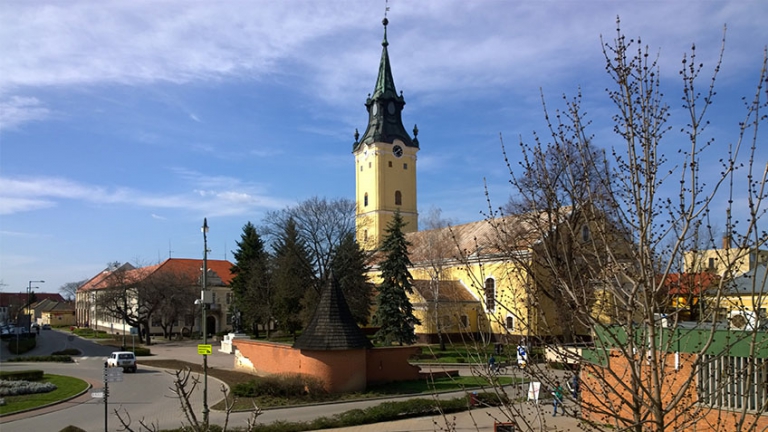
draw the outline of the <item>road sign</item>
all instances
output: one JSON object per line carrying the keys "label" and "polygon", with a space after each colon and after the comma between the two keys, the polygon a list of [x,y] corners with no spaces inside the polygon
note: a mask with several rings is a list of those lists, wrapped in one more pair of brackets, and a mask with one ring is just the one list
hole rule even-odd
{"label": "road sign", "polygon": [[119,367],[111,367],[105,369],[105,376],[122,376],[123,374],[123,369]]}
{"label": "road sign", "polygon": [[97,392],[92,392],[91,395],[92,398],[104,398],[104,393],[103,391],[99,391]]}
{"label": "road sign", "polygon": [[196,347],[198,347],[198,354],[201,355],[211,355],[212,353],[212,345],[210,344],[200,344]]}

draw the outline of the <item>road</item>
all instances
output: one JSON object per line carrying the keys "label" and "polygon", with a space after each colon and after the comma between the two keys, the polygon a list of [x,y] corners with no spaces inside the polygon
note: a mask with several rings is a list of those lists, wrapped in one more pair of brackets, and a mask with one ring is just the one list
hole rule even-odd
{"label": "road", "polygon": [[[76,358],[76,364],[43,363],[1,363],[0,368],[6,370],[31,368],[42,369],[49,373],[73,376],[84,379],[95,386],[85,396],[42,410],[0,418],[0,428],[3,432],[22,431],[57,431],[68,425],[73,425],[88,431],[104,431],[104,406],[102,400],[89,398],[90,392],[103,388],[103,366],[107,356],[113,349],[58,331],[42,331],[37,346],[29,355],[46,355],[65,348],[78,348],[84,355]],[[140,356],[137,374],[125,374],[122,382],[110,383],[108,431],[116,431],[122,429],[114,413],[115,409],[129,413],[135,428],[141,418],[161,429],[176,428],[185,423],[179,402],[170,390],[173,377],[163,370],[142,366]],[[266,410],[257,420],[261,423],[269,423],[277,420],[292,421],[307,421],[324,416],[330,416],[353,409],[362,409],[380,404],[383,400],[364,400],[351,402]],[[439,418],[423,418],[345,429],[339,431],[385,431],[436,430],[433,421],[444,422]],[[173,358],[193,362],[200,362],[194,342],[159,344],[152,347],[155,358]],[[488,412],[462,413],[456,415],[457,430],[493,431],[493,416],[499,414],[496,409]],[[235,361],[231,355],[220,353],[215,350],[209,358],[209,367],[232,368]],[[209,377],[208,406],[213,406],[222,399],[218,390],[221,383]],[[249,413],[233,413],[228,422],[232,427],[245,426]],[[200,416],[202,404],[202,392],[199,387],[191,399],[196,415]],[[225,414],[218,411],[210,411],[211,423],[224,424]],[[559,417],[546,420],[550,423],[577,425],[574,419]],[[441,398],[466,397],[465,392],[438,395]],[[12,356],[0,347],[0,359],[4,360]],[[472,373],[467,367],[464,373]]]}

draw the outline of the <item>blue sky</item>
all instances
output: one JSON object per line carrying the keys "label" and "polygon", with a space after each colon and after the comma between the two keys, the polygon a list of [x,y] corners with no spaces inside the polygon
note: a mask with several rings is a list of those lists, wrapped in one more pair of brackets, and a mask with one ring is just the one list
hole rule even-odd
{"label": "blue sky", "polygon": [[[210,258],[230,259],[245,222],[259,224],[266,211],[280,209],[313,196],[354,198],[354,161],[351,152],[355,127],[363,132],[368,117],[363,104],[374,85],[381,52],[383,1],[253,1],[109,1],[3,2],[0,11],[0,274],[4,292],[24,292],[29,280],[45,280],[40,291],[55,292],[64,283],[89,278],[113,261],[153,264],[168,257],[202,257],[201,221],[208,217]],[[680,110],[678,66],[693,42],[708,75],[718,54],[724,24],[728,25],[726,52],[710,129],[717,150],[735,139],[741,96],[752,97],[763,50],[768,42],[768,1],[663,1],[389,1],[389,52],[396,85],[407,101],[403,117],[408,130],[419,126],[418,197],[421,214],[436,206],[455,223],[478,220],[486,207],[482,184],[487,181],[494,204],[503,205],[510,191],[499,144],[499,133],[513,151],[519,138],[530,141],[533,131],[542,131],[541,88],[551,108],[561,107],[561,94],[575,95],[580,87],[598,144],[607,147],[617,143],[608,123],[612,110],[604,91],[608,84],[599,38],[614,39],[618,14],[625,34],[640,37],[660,58],[662,78],[672,110]],[[768,159],[768,150],[758,152],[758,167]]]}

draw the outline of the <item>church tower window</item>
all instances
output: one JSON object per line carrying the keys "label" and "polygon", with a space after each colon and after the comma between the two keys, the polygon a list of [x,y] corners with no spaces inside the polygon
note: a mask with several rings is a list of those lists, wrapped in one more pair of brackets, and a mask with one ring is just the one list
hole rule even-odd
{"label": "church tower window", "polygon": [[400,191],[399,190],[395,192],[395,205],[402,205],[402,195]]}
{"label": "church tower window", "polygon": [[364,206],[368,207],[368,193],[365,193],[364,198]]}

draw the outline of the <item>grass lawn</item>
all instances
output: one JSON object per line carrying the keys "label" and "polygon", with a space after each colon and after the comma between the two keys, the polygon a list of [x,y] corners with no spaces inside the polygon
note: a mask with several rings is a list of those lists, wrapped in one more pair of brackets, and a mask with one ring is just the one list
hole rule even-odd
{"label": "grass lawn", "polygon": [[[469,388],[489,387],[488,381],[480,377],[457,377],[453,378],[442,378],[431,381],[424,380],[393,383],[372,387],[365,392],[359,393],[337,394],[320,394],[297,396],[293,398],[264,396],[253,398],[237,398],[235,404],[235,410],[245,410],[252,409],[253,403],[262,408],[320,402],[355,400],[385,396],[415,394],[428,394],[434,392],[461,390]],[[250,374],[228,370],[209,368],[208,375],[224,381],[232,388],[235,384],[246,383],[259,378]],[[140,362],[144,365],[169,369],[178,370],[188,366],[192,372],[203,374],[202,365],[173,360],[148,360]],[[514,377],[497,377],[497,384],[506,385],[516,382]],[[220,396],[219,389],[209,385],[209,399],[213,395]],[[223,401],[211,408],[218,409],[224,409]]]}
{"label": "grass lawn", "polygon": [[66,376],[45,374],[43,381],[54,383],[58,388],[52,392],[15,396],[5,396],[6,405],[0,407],[0,415],[10,414],[15,412],[38,407],[63,400],[73,396],[83,391],[88,387],[88,383],[80,379]]}

